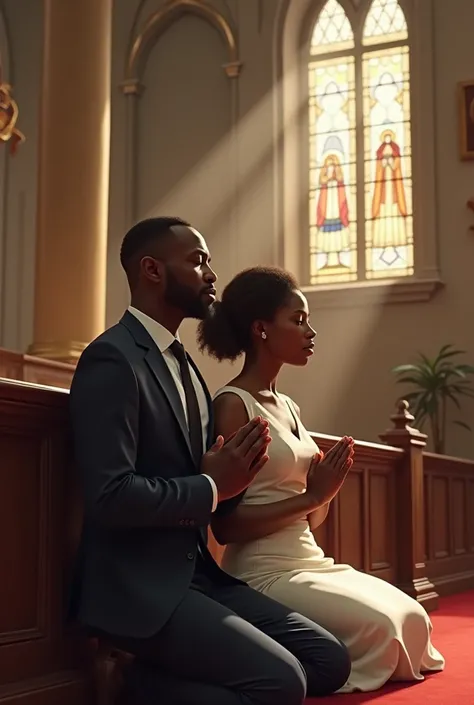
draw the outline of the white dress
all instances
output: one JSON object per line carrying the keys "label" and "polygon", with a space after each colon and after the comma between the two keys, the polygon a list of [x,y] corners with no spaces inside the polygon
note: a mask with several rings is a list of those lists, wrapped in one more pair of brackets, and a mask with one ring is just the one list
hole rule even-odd
{"label": "white dress", "polygon": [[[223,568],[231,574],[245,581],[255,589],[303,614],[338,637],[348,648],[353,663],[348,683],[338,692],[367,691],[376,690],[389,680],[406,681],[423,680],[422,672],[444,670],[444,659],[431,643],[432,624],[426,611],[417,601],[387,582],[343,564],[336,564],[333,558],[327,557],[317,543],[304,518],[278,532],[254,541],[226,546],[223,558]],[[269,449],[270,459],[249,487],[242,501],[246,505],[258,505],[276,502],[304,492],[309,465],[317,447],[298,417],[290,398],[279,395],[288,403],[289,411],[295,418],[299,438],[286,428],[247,392],[234,387],[223,387],[216,396],[229,391],[239,396],[245,404],[249,418],[260,415],[268,420],[272,439]]]}

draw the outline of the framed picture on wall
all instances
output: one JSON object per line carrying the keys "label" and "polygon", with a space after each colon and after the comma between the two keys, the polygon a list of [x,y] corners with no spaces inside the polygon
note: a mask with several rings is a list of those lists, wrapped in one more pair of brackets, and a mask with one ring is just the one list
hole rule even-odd
{"label": "framed picture on wall", "polygon": [[458,104],[460,131],[460,156],[462,160],[474,160],[474,80],[470,81],[458,83]]}

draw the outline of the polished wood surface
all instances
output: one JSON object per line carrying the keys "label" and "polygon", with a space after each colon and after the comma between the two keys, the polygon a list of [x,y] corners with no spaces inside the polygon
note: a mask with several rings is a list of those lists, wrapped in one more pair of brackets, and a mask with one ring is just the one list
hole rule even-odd
{"label": "polished wood surface", "polygon": [[[410,426],[414,419],[402,403],[392,417],[392,427],[380,435],[385,444],[378,444],[356,441],[354,464],[341,491],[332,503],[326,520],[316,533],[317,539],[327,555],[333,556],[337,562],[349,564],[356,568],[393,583],[419,601],[429,612],[437,608],[439,596],[474,588],[474,461],[438,456],[425,451],[425,436]],[[324,453],[339,439],[335,436],[311,434]],[[210,547],[219,562],[224,550],[210,533]]]}
{"label": "polished wood surface", "polygon": [[[394,503],[396,476],[394,470],[405,454],[400,449],[356,441],[355,445],[354,464],[339,494],[331,504],[327,519],[316,531],[317,540],[328,555],[333,556],[337,562],[347,563],[359,569],[393,583],[397,583],[397,545],[393,529],[396,522],[396,507]],[[339,438],[314,434],[314,439],[325,453]]]}
{"label": "polished wood surface", "polygon": [[0,378],[3,378],[68,389],[71,383],[75,367],[74,365],[44,359],[0,348]]}
{"label": "polished wood surface", "polygon": [[70,454],[68,444],[67,393],[13,381],[0,380],[0,554],[2,567],[0,581],[0,705],[85,705],[90,702],[86,677],[84,641],[65,625],[66,598],[72,556],[77,540],[80,517],[70,504],[72,498]]}
{"label": "polished wood surface", "polygon": [[474,588],[474,462],[430,453],[424,453],[424,483],[426,514],[426,526],[425,559],[428,573],[439,594],[446,595]]}
{"label": "polished wood surface", "polygon": [[[77,629],[65,622],[69,581],[82,520],[79,496],[74,480],[69,439],[67,391],[18,381],[0,379],[0,553],[2,569],[0,576],[0,705],[99,705],[97,696],[104,698],[107,688],[102,682],[94,695],[94,673],[110,673],[115,662],[103,644],[91,644]],[[392,426],[381,437],[388,442],[379,444],[356,441],[355,463],[324,524],[318,529],[318,540],[328,555],[402,587],[429,610],[436,609],[438,593],[447,594],[474,586],[474,462],[430,454],[424,451],[424,437],[411,427],[407,408],[399,408],[392,418]],[[315,433],[314,439],[325,452],[338,438]],[[210,548],[219,561],[223,549],[211,538]],[[91,646],[96,649],[95,672],[93,666]]]}

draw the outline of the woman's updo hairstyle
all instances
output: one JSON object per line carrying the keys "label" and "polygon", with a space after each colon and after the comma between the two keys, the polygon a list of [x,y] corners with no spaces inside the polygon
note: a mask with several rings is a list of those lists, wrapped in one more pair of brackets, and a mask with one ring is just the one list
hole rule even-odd
{"label": "woman's updo hairstyle", "polygon": [[290,273],[275,267],[255,267],[243,271],[233,278],[223,291],[222,300],[217,302],[211,307],[210,314],[199,324],[198,333],[199,348],[218,360],[234,360],[242,354],[249,352],[252,346],[252,324],[258,320],[272,322],[278,310],[286,305],[294,291],[298,289],[298,284]]}

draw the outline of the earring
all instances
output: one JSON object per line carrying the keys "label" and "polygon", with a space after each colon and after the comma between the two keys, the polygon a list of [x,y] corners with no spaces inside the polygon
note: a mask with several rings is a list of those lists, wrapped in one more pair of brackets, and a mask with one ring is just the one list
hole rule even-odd
{"label": "earring", "polygon": [[262,339],[265,340],[267,339],[267,335],[264,330],[261,335]]}

